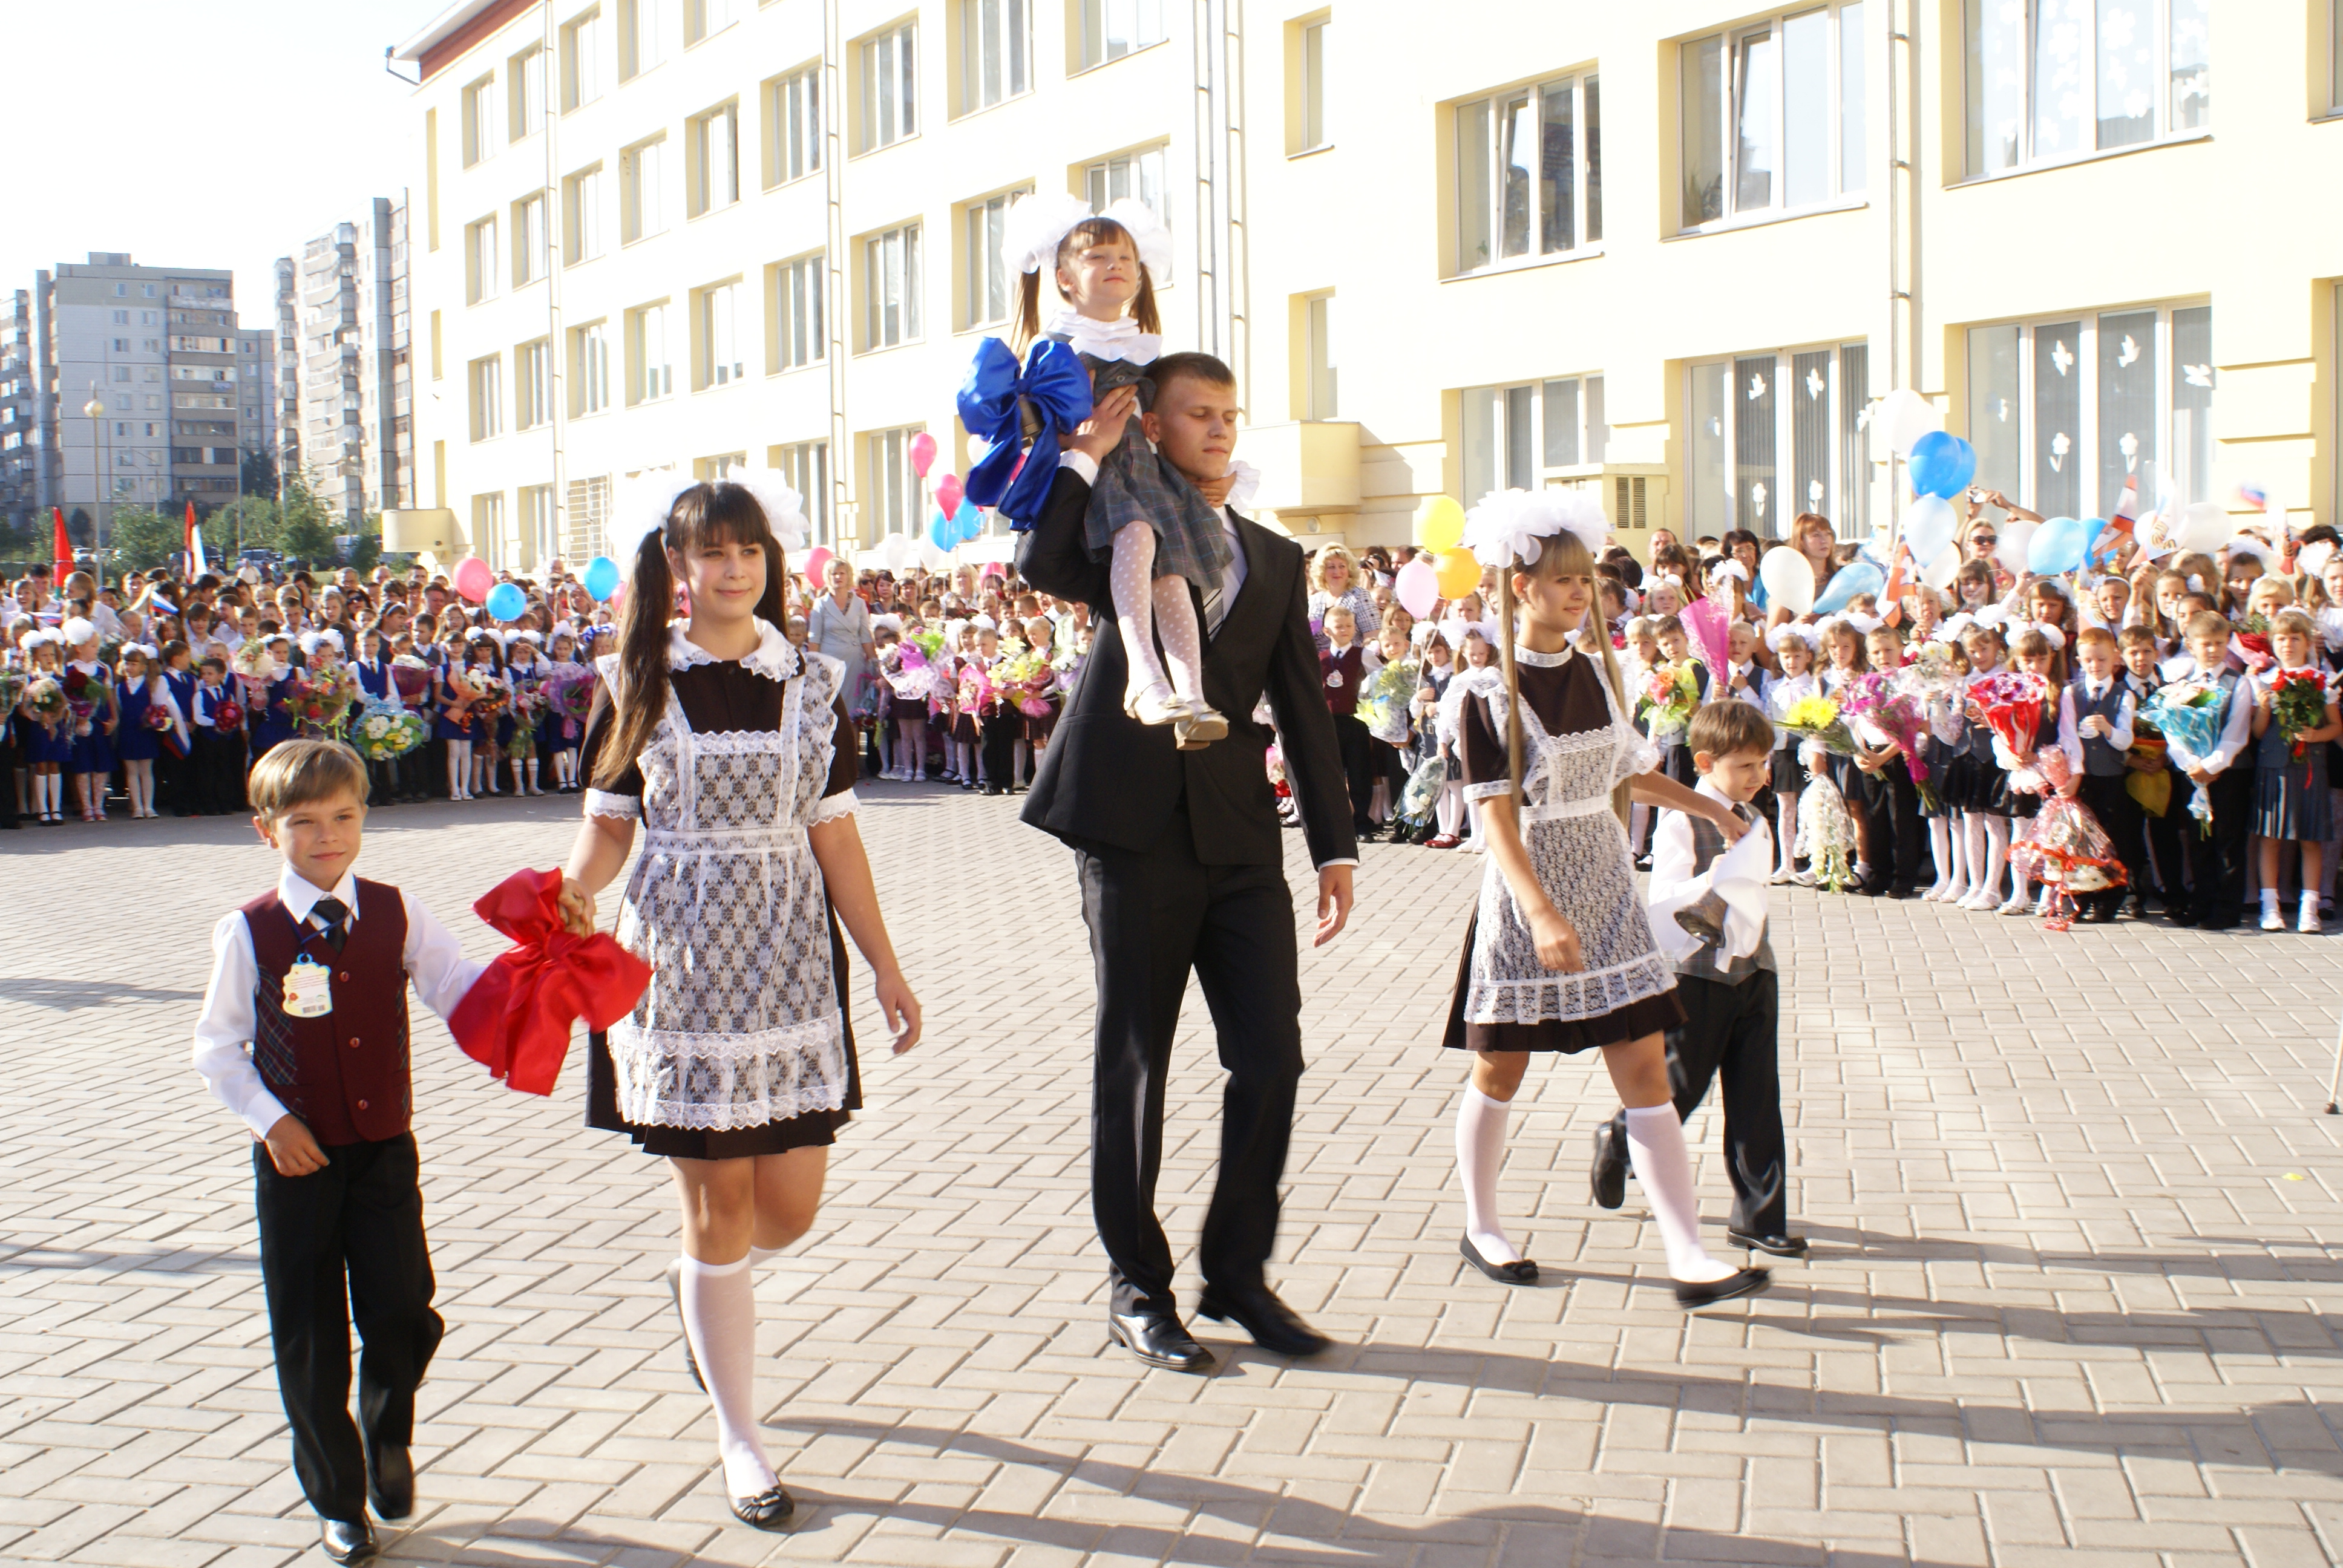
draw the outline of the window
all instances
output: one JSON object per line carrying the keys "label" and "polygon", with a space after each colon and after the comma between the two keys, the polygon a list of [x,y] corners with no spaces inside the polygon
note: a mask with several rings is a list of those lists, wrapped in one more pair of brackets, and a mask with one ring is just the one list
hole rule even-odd
{"label": "window", "polygon": [[549,423],[551,387],[548,342],[542,339],[518,347],[515,351],[516,385],[515,429],[528,429]]}
{"label": "window", "polygon": [[443,377],[442,362],[441,313],[435,309],[429,313],[428,327],[429,342],[428,346],[430,376],[436,381]]}
{"label": "window", "polygon": [[874,349],[918,339],[921,335],[920,303],[920,225],[914,222],[871,236],[864,242],[865,257],[866,317],[865,349]]}
{"label": "window", "polygon": [[525,569],[539,567],[559,554],[551,485],[524,487],[518,491],[521,557],[517,565]]}
{"label": "window", "polygon": [[972,327],[1008,321],[1015,307],[1020,276],[1001,256],[1007,209],[1017,198],[1031,193],[1029,186],[969,204],[964,210],[967,288],[965,327]]}
{"label": "window", "polygon": [[767,83],[765,93],[768,145],[766,185],[772,186],[791,182],[820,169],[822,145],[820,67],[815,65]]}
{"label": "window", "polygon": [[599,320],[569,330],[569,410],[572,415],[598,414],[610,406],[610,343]]}
{"label": "window", "polygon": [[691,121],[691,151],[693,161],[692,216],[736,204],[740,194],[738,169],[738,104],[727,104]]}
{"label": "window", "polygon": [[672,23],[674,0],[619,0],[619,51],[618,74],[621,81],[629,80],[662,63]]}
{"label": "window", "polygon": [[462,100],[463,113],[463,165],[468,167],[489,156],[494,149],[492,138],[502,127],[497,116],[497,82],[492,75],[481,79],[464,90]]}
{"label": "window", "polygon": [[777,450],[775,466],[799,493],[808,524],[809,546],[833,546],[830,508],[830,450],[828,441],[809,441],[783,446]]}
{"label": "window", "polygon": [[498,355],[473,361],[470,367],[471,423],[472,438],[477,441],[501,435],[503,429],[501,359]]}
{"label": "window", "polygon": [[482,553],[494,566],[508,562],[510,552],[504,532],[504,498],[500,492],[473,497],[472,506],[473,547],[476,553]]}
{"label": "window", "polygon": [[1165,40],[1162,0],[1081,0],[1082,22],[1082,63],[1085,67],[1095,66]]}
{"label": "window", "polygon": [[640,308],[632,314],[633,402],[654,401],[671,395],[673,387],[671,362],[668,339],[667,307],[663,303]]}
{"label": "window", "polygon": [[736,8],[743,0],[686,0],[686,45],[695,45],[731,25],[736,19]]}
{"label": "window", "polygon": [[1832,518],[1841,538],[1865,538],[1870,528],[1868,347],[1849,344],[1758,354],[1686,366],[1688,463],[1683,516],[1693,536],[1744,528],[1764,538],[1785,538],[1795,517],[1809,511]]}
{"label": "window", "polygon": [[860,46],[862,149],[866,151],[887,146],[917,134],[916,89],[916,23],[908,23],[863,42]]}
{"label": "window", "polygon": [[568,177],[564,183],[564,255],[566,263],[572,265],[600,256],[603,246],[603,171],[598,165]]}
{"label": "window", "polygon": [[1603,462],[1608,428],[1604,420],[1603,377],[1566,377],[1510,387],[1470,388],[1462,393],[1463,491],[1473,500],[1503,487],[1537,488],[1555,477],[1548,471]]}
{"label": "window", "polygon": [[664,231],[665,224],[665,176],[666,146],[664,136],[632,146],[621,155],[623,243],[629,243]]}
{"label": "window", "polygon": [[1775,17],[1743,29],[1685,42],[1679,46],[1684,229],[1742,215],[1786,212],[1822,205],[1865,188],[1862,131],[1865,123],[1862,0]]}
{"label": "window", "polygon": [[1312,421],[1336,418],[1338,409],[1336,361],[1330,334],[1335,309],[1332,297],[1329,295],[1309,297],[1304,309],[1305,372],[1304,417]]}
{"label": "window", "polygon": [[599,99],[603,90],[603,25],[601,11],[598,7],[564,26],[561,33],[562,104],[565,112]]}
{"label": "window", "polygon": [[2066,159],[2201,128],[2209,123],[2209,0],[1968,0],[1966,11],[1967,174],[1974,176]]}
{"label": "window", "polygon": [[543,276],[550,268],[550,256],[545,216],[546,205],[541,190],[513,205],[514,234],[513,276],[516,288]]}
{"label": "window", "polygon": [[509,112],[510,116],[509,140],[517,143],[538,132],[545,111],[545,55],[541,46],[533,46],[510,58],[508,70]]}
{"label": "window", "polygon": [[501,260],[498,250],[497,219],[491,216],[469,226],[467,230],[467,300],[470,305],[496,297]]}
{"label": "window", "polygon": [[1299,73],[1300,104],[1299,140],[1295,151],[1307,151],[1328,146],[1325,124],[1326,50],[1330,22],[1322,17],[1300,27]]}
{"label": "window", "polygon": [[[1085,170],[1085,195],[1094,210],[1101,210],[1112,201],[1131,196],[1148,207],[1168,229],[1170,223],[1165,179],[1165,153],[1159,147],[1090,164]],[[1169,279],[1168,266],[1164,275],[1151,278],[1155,285],[1161,287]]]}
{"label": "window", "polygon": [[1969,437],[1978,455],[1976,484],[2002,492],[2046,516],[2111,516],[2127,484],[2137,486],[2140,511],[2155,507],[2165,486],[2183,503],[2210,498],[2214,381],[2209,306],[2138,307],[2048,320],[1978,327],[1968,329]]}
{"label": "window", "polygon": [[910,449],[913,437],[921,433],[922,426],[872,432],[869,437],[870,487],[866,508],[871,523],[870,536],[873,540],[896,534],[918,534],[924,484],[912,465]]}
{"label": "window", "polygon": [[1458,272],[1467,273],[1528,258],[1568,252],[1601,238],[1598,78],[1592,74],[1559,79],[1459,106],[1455,111],[1459,204]]}
{"label": "window", "polygon": [[702,290],[699,295],[699,331],[704,359],[699,385],[701,389],[729,385],[744,377],[745,368],[738,329],[739,285],[725,284]]}
{"label": "window", "polygon": [[1030,90],[1028,0],[960,0],[961,15],[960,39],[962,54],[962,106],[964,113],[990,106]]}
{"label": "window", "polygon": [[776,369],[800,368],[826,357],[826,332],[823,301],[827,256],[818,253],[779,265],[775,270],[774,316],[776,323]]}

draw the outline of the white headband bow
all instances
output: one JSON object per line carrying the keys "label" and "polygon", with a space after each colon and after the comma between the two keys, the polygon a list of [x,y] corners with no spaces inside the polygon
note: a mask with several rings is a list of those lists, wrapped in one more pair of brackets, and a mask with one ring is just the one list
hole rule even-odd
{"label": "white headband bow", "polygon": [[1484,564],[1514,563],[1533,565],[1541,558],[1544,541],[1566,531],[1576,537],[1591,557],[1599,555],[1605,542],[1603,513],[1593,498],[1581,491],[1550,487],[1536,490],[1511,489],[1488,494],[1468,512],[1463,544]]}
{"label": "white headband bow", "polygon": [[1013,271],[1030,274],[1053,267],[1067,235],[1096,216],[1117,223],[1131,235],[1143,266],[1158,278],[1168,271],[1172,258],[1171,235],[1151,208],[1133,198],[1121,198],[1096,214],[1087,201],[1064,192],[1046,192],[1021,197],[1011,205],[1004,223],[1001,256]]}
{"label": "white headband bow", "polygon": [[1811,649],[1818,639],[1816,634],[1819,628],[1811,628],[1790,621],[1772,628],[1766,635],[1767,647],[1778,656],[1786,641],[1795,640]]}
{"label": "white headband bow", "polygon": [[1749,579],[1748,570],[1740,561],[1725,558],[1710,568],[1709,576],[1713,581],[1715,578],[1729,577],[1737,578],[1745,584]]}
{"label": "white headband bow", "polygon": [[[630,570],[645,537],[664,528],[678,498],[701,482],[670,468],[643,472],[621,485],[608,541],[615,558]],[[739,467],[709,484],[730,483],[749,490],[764,511],[769,527],[784,550],[795,550],[804,547],[806,525],[800,495],[779,470],[768,467]]]}
{"label": "white headband bow", "polygon": [[59,628],[67,646],[77,647],[96,639],[99,634],[94,621],[86,618],[75,617],[64,621]]}

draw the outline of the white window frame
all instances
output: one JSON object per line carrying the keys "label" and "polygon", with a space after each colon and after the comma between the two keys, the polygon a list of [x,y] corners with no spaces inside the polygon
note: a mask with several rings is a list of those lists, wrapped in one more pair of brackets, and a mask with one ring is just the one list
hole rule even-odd
{"label": "white window frame", "polygon": [[513,226],[513,252],[511,260],[513,285],[517,289],[540,280],[550,271],[551,261],[544,192],[540,189],[515,202],[512,206]]}
{"label": "white window frame", "polygon": [[[1520,85],[1453,106],[1457,163],[1456,276],[1513,269],[1600,249],[1602,230],[1599,140],[1590,146],[1589,127],[1599,138],[1600,75],[1593,65],[1579,71]],[[1567,242],[1549,247],[1545,242],[1547,210],[1542,170],[1545,105],[1558,95],[1567,103],[1572,134],[1569,174],[1571,187]],[[1503,254],[1508,214],[1506,144],[1517,114],[1529,116],[1541,166],[1527,170],[1523,212],[1524,249],[1514,255]]]}
{"label": "white window frame", "polygon": [[[2104,82],[2097,52],[2107,40],[2096,0],[1997,0],[2001,8],[2017,5],[2020,16],[2015,62],[1987,61],[1981,25],[1992,15],[1984,8],[1996,0],[1965,0],[1958,15],[1963,85],[1961,158],[1968,179],[1997,177],[2080,161],[2109,153],[2203,136],[2209,130],[2209,16],[2196,15],[2200,7],[2209,12],[2211,0],[2139,0],[2150,12],[2148,135],[2130,141],[2108,143],[2097,110]],[[2083,13],[2075,42],[2079,82],[2042,83],[2036,55],[2045,25],[2055,27],[2076,7]],[[2042,100],[2046,91],[2078,102],[2082,145],[2045,150],[2036,141],[2043,128]],[[2015,86],[2017,119],[2006,162],[1990,150],[1992,127],[1980,124],[1987,113],[1985,96],[1996,85]],[[2175,51],[2196,46],[2201,62],[2179,74],[2172,68]]]}
{"label": "white window frame", "polygon": [[476,442],[493,438],[504,433],[502,355],[493,354],[472,361],[468,367],[468,381],[471,405],[471,438]]}
{"label": "white window frame", "polygon": [[1166,41],[1169,35],[1165,20],[1166,0],[1081,0],[1081,69],[1088,69],[1111,63]]}
{"label": "white window frame", "polygon": [[[1803,512],[1828,517],[1841,538],[1866,538],[1871,534],[1873,461],[1870,436],[1870,347],[1863,340],[1836,340],[1685,363],[1684,371],[1684,491],[1677,508],[1685,538],[1743,528],[1765,539],[1785,538],[1788,523]],[[1787,496],[1799,486],[1798,398],[1821,423],[1805,427],[1810,438],[1820,438],[1824,492],[1817,505],[1811,489],[1817,477],[1808,470],[1805,495]],[[1770,429],[1771,464],[1744,462],[1742,440],[1749,404],[1771,398],[1770,422],[1750,421],[1753,441]],[[1722,469],[1704,474],[1701,450],[1712,442],[1722,459]],[[1821,374],[1821,391],[1812,383]]]}
{"label": "white window frame", "polygon": [[775,465],[800,496],[808,522],[809,546],[833,547],[830,444],[826,439],[786,444],[774,450]]}
{"label": "white window frame", "polygon": [[536,428],[551,422],[552,372],[549,340],[540,337],[515,347],[515,387],[516,396],[514,427],[517,430]]}
{"label": "white window frame", "polygon": [[564,211],[563,253],[565,265],[576,266],[603,254],[605,170],[598,162],[569,176],[563,182]]}
{"label": "white window frame", "polygon": [[[864,255],[865,321],[864,351],[869,352],[920,341],[924,337],[922,303],[923,269],[921,224],[915,220],[867,236],[861,243]],[[889,317],[890,291],[893,296],[893,318]]]}
{"label": "white window frame", "polygon": [[690,123],[693,168],[691,216],[697,217],[737,205],[740,195],[739,159],[739,113],[737,101],[730,101],[694,117]]}
{"label": "white window frame", "polygon": [[971,114],[1028,94],[1033,86],[1031,12],[1035,0],[960,0],[961,114]]}
{"label": "white window frame", "polygon": [[630,244],[665,233],[668,199],[668,146],[664,133],[627,147],[621,154],[622,221],[622,244]]}
{"label": "white window frame", "polygon": [[466,226],[467,303],[474,306],[496,298],[501,292],[502,274],[507,264],[499,246],[500,227],[497,215],[491,214]]}
{"label": "white window frame", "polygon": [[675,0],[619,0],[618,76],[621,83],[629,82],[665,62]]}
{"label": "white window frame", "polygon": [[662,401],[673,395],[673,335],[668,302],[659,301],[637,307],[628,313],[629,404]]}
{"label": "white window frame", "polygon": [[[1677,46],[1679,104],[1677,133],[1681,196],[1677,233],[1704,233],[1855,205],[1868,186],[1863,136],[1869,111],[1863,29],[1881,13],[1864,0],[1833,0],[1826,4],[1775,12],[1720,32],[1681,40]],[[1825,174],[1820,192],[1789,199],[1791,122],[1785,108],[1790,102],[1820,104],[1825,115],[1817,148]],[[1695,122],[1702,100],[1694,86],[1712,68],[1720,116],[1710,153],[1718,160],[1714,202],[1694,191],[1695,149],[1702,138]],[[1822,94],[1795,90],[1786,26],[1819,25],[1825,80]],[[1754,180],[1757,169],[1738,136],[1745,105],[1766,138],[1765,198],[1744,200],[1743,186]],[[1769,45],[1766,64],[1744,76],[1744,55],[1762,39]],[[1715,50],[1713,67],[1704,68],[1702,50]],[[1757,77],[1765,97],[1754,96],[1749,77]]]}
{"label": "white window frame", "polygon": [[736,280],[698,290],[698,330],[701,349],[701,369],[697,390],[710,390],[745,380],[745,355],[741,345],[740,284]]}
{"label": "white window frame", "polygon": [[925,485],[911,465],[910,449],[913,437],[924,431],[925,426],[915,425],[870,432],[866,438],[870,485],[863,509],[870,521],[869,539],[871,543],[898,533],[917,536],[920,528],[925,498]]}
{"label": "white window frame", "polygon": [[685,0],[685,35],[687,47],[695,46],[732,25],[737,20],[737,0]]}
{"label": "white window frame", "polygon": [[963,330],[1009,322],[1017,308],[1020,277],[1001,255],[1007,209],[1020,197],[1032,194],[1029,185],[970,201],[961,208],[964,255]]}
{"label": "white window frame", "polygon": [[818,251],[777,264],[774,269],[775,368],[779,371],[805,368],[824,362],[827,349],[826,293],[828,286],[826,253]]}
{"label": "white window frame", "polygon": [[1332,16],[1322,15],[1299,26],[1297,67],[1300,96],[1296,153],[1319,151],[1332,145],[1325,127],[1327,51]]}
{"label": "white window frame", "polygon": [[518,565],[524,570],[538,568],[561,553],[558,540],[553,486],[547,484],[519,487],[518,492],[520,557]]}
{"label": "white window frame", "polygon": [[867,153],[911,138],[919,134],[919,53],[916,19],[888,27],[858,42],[858,72],[861,95],[860,151]]}
{"label": "white window frame", "polygon": [[563,25],[560,36],[564,114],[598,100],[603,95],[607,64],[603,13],[598,5]]}
{"label": "white window frame", "polygon": [[820,172],[823,151],[821,118],[822,69],[817,63],[768,80],[764,86],[766,126],[766,186],[770,189]]}
{"label": "white window frame", "polygon": [[[1123,152],[1088,164],[1083,170],[1084,193],[1094,211],[1102,211],[1111,202],[1129,196],[1142,202],[1169,230],[1171,222],[1168,180],[1168,149],[1164,144]],[[1171,282],[1172,269],[1168,265],[1159,276],[1151,271],[1151,281],[1160,289]]]}
{"label": "white window frame", "polygon": [[508,128],[508,142],[518,145],[540,130],[545,111],[546,60],[542,45],[532,45],[511,56],[507,65]]}
{"label": "white window frame", "polygon": [[607,320],[596,320],[571,329],[573,377],[575,384],[572,401],[574,412],[580,417],[605,411],[610,405],[609,377],[609,347]]}
{"label": "white window frame", "polygon": [[1332,292],[1307,297],[1302,310],[1304,418],[1312,422],[1339,418],[1338,358],[1334,350],[1336,309]]}
{"label": "white window frame", "polygon": [[498,81],[493,72],[462,89],[462,165],[468,169],[492,156],[503,127],[497,118],[496,97]]}

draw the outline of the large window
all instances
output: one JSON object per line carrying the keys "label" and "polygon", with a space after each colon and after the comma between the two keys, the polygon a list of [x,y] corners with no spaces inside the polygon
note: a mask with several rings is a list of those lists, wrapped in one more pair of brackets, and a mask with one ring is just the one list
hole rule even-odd
{"label": "large window", "polygon": [[2127,485],[2136,486],[2141,510],[2154,507],[2163,486],[2183,502],[2207,499],[2211,492],[2213,367],[2209,306],[2146,306],[2042,320],[1972,327],[1968,333],[1969,437],[1977,451],[1976,485],[1999,491],[2044,516],[2101,517],[2111,515]]}
{"label": "large window", "polygon": [[633,402],[657,401],[673,393],[672,367],[669,339],[667,307],[665,303],[641,307],[630,314],[630,348]]}
{"label": "large window", "polygon": [[820,66],[813,65],[775,79],[766,85],[767,160],[766,183],[769,186],[790,182],[820,170],[822,156]]}
{"label": "large window", "polygon": [[872,236],[864,242],[866,305],[865,349],[877,349],[921,337],[920,225],[912,223]]}
{"label": "large window", "polygon": [[1020,277],[1001,256],[1007,209],[1016,199],[1031,192],[1030,186],[970,203],[964,210],[967,288],[963,326],[972,327],[1007,322],[1015,307]]}
{"label": "large window", "polygon": [[1304,302],[1305,417],[1311,420],[1329,420],[1338,417],[1338,366],[1333,334],[1335,303],[1333,295],[1312,297]]}
{"label": "large window", "polygon": [[744,378],[745,371],[738,319],[739,284],[729,283],[704,289],[699,294],[699,331],[704,357],[699,386],[703,389],[729,385]]}
{"label": "large window", "polygon": [[1454,111],[1458,161],[1458,271],[1468,272],[1573,250],[1602,237],[1598,77],[1588,72],[1459,105]]}
{"label": "large window", "polygon": [[738,161],[738,104],[729,102],[690,121],[693,164],[692,216],[697,216],[737,203],[739,196]]}
{"label": "large window", "polygon": [[1299,86],[1301,98],[1296,151],[1308,151],[1328,145],[1325,116],[1327,48],[1331,21],[1323,17],[1303,25],[1299,31]]}
{"label": "large window", "polygon": [[916,98],[916,23],[907,23],[864,41],[860,47],[863,151],[882,147],[916,134],[918,129]]}
{"label": "large window", "polygon": [[911,461],[911,440],[922,431],[920,426],[872,432],[867,438],[870,467],[870,484],[866,508],[871,523],[870,537],[873,540],[895,534],[917,534],[920,530],[924,486]]}
{"label": "large window", "polygon": [[1490,492],[1507,488],[1535,489],[1546,485],[1555,470],[1602,463],[1607,442],[1602,376],[1557,378],[1513,386],[1468,388],[1461,394],[1463,490],[1468,506]]}
{"label": "large window", "polygon": [[598,321],[572,329],[571,375],[573,380],[572,410],[580,415],[599,412],[609,406],[609,351],[606,323]]}
{"label": "large window", "polygon": [[504,127],[497,116],[497,82],[493,73],[465,88],[462,96],[462,163],[468,167],[490,156]]}
{"label": "large window", "polygon": [[1814,512],[1831,519],[1841,538],[1867,536],[1870,514],[1867,412],[1870,398],[1867,346],[1855,343],[1747,355],[1685,367],[1687,459],[1682,515],[1694,535],[1709,535],[1741,527],[1765,538],[1787,538],[1789,523],[1802,513]]}
{"label": "large window", "polygon": [[542,47],[534,45],[509,59],[508,69],[509,113],[509,139],[516,144],[538,131],[545,108],[545,55]]}
{"label": "large window", "polygon": [[1685,41],[1679,45],[1683,228],[1690,229],[1722,219],[1810,208],[1865,189],[1864,131],[1865,114],[1862,0],[1773,17],[1737,30]]}
{"label": "large window", "polygon": [[503,427],[501,357],[494,355],[471,362],[468,378],[471,405],[471,434],[474,440],[482,440],[502,434]]}
{"label": "large window", "polygon": [[564,254],[566,262],[574,265],[600,255],[603,249],[603,169],[599,164],[568,177],[564,183]]}
{"label": "large window", "polygon": [[1966,0],[1966,41],[1967,174],[1980,176],[2136,145],[2209,125],[2209,23],[2213,0]]}
{"label": "large window", "polygon": [[830,449],[828,441],[809,441],[784,446],[778,450],[776,466],[799,495],[809,527],[809,546],[833,546],[830,503]]}
{"label": "large window", "polygon": [[552,382],[550,345],[547,339],[538,339],[516,348],[516,428],[531,428],[548,424],[551,417]]}
{"label": "large window", "polygon": [[962,105],[964,112],[987,107],[1027,92],[1031,86],[1028,0],[961,0],[960,37],[962,58]]}
{"label": "large window", "polygon": [[545,276],[550,266],[549,236],[545,220],[546,204],[541,190],[512,205],[513,241],[512,272],[515,287],[525,286]]}
{"label": "large window", "polygon": [[[1165,174],[1166,156],[1161,146],[1091,163],[1085,168],[1085,196],[1094,210],[1102,210],[1109,203],[1128,197],[1137,199],[1152,212],[1160,223],[1171,226]],[[1169,267],[1161,276],[1152,276],[1152,282],[1160,287],[1169,281]]]}
{"label": "large window", "polygon": [[774,269],[773,313],[776,326],[775,338],[776,369],[799,369],[826,357],[826,328],[824,310],[827,256],[818,252],[780,265]]}
{"label": "large window", "polygon": [[1085,67],[1100,65],[1165,40],[1164,0],[1081,0],[1082,33],[1082,63]]}
{"label": "large window", "polygon": [[493,216],[468,226],[467,229],[467,303],[476,304],[497,296],[500,292],[498,285],[503,259],[498,252],[498,224]]}
{"label": "large window", "polygon": [[695,45],[729,25],[736,20],[736,12],[755,0],[686,0],[686,39],[688,44]]}
{"label": "large window", "polygon": [[564,25],[561,34],[562,105],[565,112],[600,98],[606,65],[602,14],[598,6]]}
{"label": "large window", "polygon": [[619,0],[619,45],[618,75],[624,82],[663,62],[674,27],[675,0]]}
{"label": "large window", "polygon": [[557,530],[553,487],[549,485],[521,487],[518,493],[520,529],[520,560],[517,563],[523,571],[539,568],[560,554]]}
{"label": "large window", "polygon": [[666,225],[666,144],[664,136],[632,146],[621,155],[623,223],[622,241],[629,243],[664,231]]}

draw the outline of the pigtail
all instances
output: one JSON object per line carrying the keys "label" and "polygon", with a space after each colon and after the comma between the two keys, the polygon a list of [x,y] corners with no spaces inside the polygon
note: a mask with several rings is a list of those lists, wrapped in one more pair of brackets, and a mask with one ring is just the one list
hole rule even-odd
{"label": "pigtail", "polygon": [[1040,307],[1041,271],[1037,269],[1020,274],[1018,304],[1013,317],[1012,349],[1021,356],[1029,346],[1041,335]]}
{"label": "pigtail", "polygon": [[1513,623],[1513,563],[1508,560],[1497,574],[1497,623],[1503,635],[1497,639],[1497,659],[1505,668],[1505,771],[1513,785],[1513,792],[1509,797],[1517,811],[1522,805],[1522,680],[1520,668],[1513,662],[1513,639],[1520,632]]}
{"label": "pigtail", "polygon": [[1141,283],[1130,309],[1141,333],[1161,336],[1162,329],[1151,271],[1142,262],[1140,266]]}
{"label": "pigtail", "polygon": [[669,624],[676,594],[667,557],[664,528],[653,528],[643,537],[633,566],[611,689],[617,731],[602,749],[595,773],[595,783],[608,787],[623,776],[650,742],[666,703],[669,653]]}

